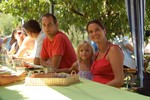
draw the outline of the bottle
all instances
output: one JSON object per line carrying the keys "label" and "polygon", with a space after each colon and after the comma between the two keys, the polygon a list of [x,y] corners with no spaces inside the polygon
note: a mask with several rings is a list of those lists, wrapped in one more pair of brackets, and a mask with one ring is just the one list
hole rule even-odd
{"label": "bottle", "polygon": [[6,59],[7,53],[7,51],[6,46],[3,42],[1,52],[1,57],[2,65],[5,66],[7,65],[6,61],[7,57]]}
{"label": "bottle", "polygon": [[1,57],[0,62],[1,60],[1,65],[4,66],[5,66],[5,56],[3,48],[0,52],[1,54],[0,59]]}

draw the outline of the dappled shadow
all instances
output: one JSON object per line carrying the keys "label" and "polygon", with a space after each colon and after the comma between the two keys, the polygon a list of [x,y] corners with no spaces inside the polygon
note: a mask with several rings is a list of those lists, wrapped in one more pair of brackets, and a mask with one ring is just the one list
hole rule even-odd
{"label": "dappled shadow", "polygon": [[[1,86],[0,87],[0,100],[24,100],[27,98],[23,97],[19,92],[21,91],[15,90],[15,85],[18,84],[16,85],[21,84],[22,84],[22,82],[20,83],[14,83],[9,85]],[[13,87],[13,88],[12,89],[12,87]]]}
{"label": "dappled shadow", "polygon": [[4,87],[0,87],[0,100],[24,100],[25,99],[21,94],[20,96],[19,91],[13,90],[8,89]]}

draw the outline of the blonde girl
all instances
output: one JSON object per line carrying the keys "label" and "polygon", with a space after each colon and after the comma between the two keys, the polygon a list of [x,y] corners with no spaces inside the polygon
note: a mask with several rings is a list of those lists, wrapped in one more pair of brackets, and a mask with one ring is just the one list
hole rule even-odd
{"label": "blonde girl", "polygon": [[88,41],[83,41],[81,42],[80,42],[77,48],[77,56],[78,60],[75,62],[74,62],[72,66],[69,70],[69,71],[76,70],[77,70],[80,77],[84,78],[89,79],[91,80],[92,76],[90,69],[91,66],[93,62],[94,51],[92,47]]}

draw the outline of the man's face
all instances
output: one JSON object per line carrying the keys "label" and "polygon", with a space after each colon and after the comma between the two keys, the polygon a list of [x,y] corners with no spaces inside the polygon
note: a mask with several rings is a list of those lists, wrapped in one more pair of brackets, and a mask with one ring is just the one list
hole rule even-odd
{"label": "man's face", "polygon": [[53,19],[50,15],[49,17],[43,17],[42,20],[42,29],[45,34],[49,37],[51,37],[51,38],[55,36],[55,35],[58,30],[58,24],[56,23],[54,23]]}

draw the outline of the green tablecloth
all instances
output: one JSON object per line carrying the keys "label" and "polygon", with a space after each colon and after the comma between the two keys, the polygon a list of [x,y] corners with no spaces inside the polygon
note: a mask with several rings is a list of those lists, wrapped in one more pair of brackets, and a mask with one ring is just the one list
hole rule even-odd
{"label": "green tablecloth", "polygon": [[150,100],[150,97],[148,97],[134,93],[127,91],[119,89],[105,85],[93,82],[88,80],[82,79],[81,78],[81,82],[73,85],[67,86],[25,86],[23,82],[11,84],[11,85],[4,86],[0,86],[0,100]]}

